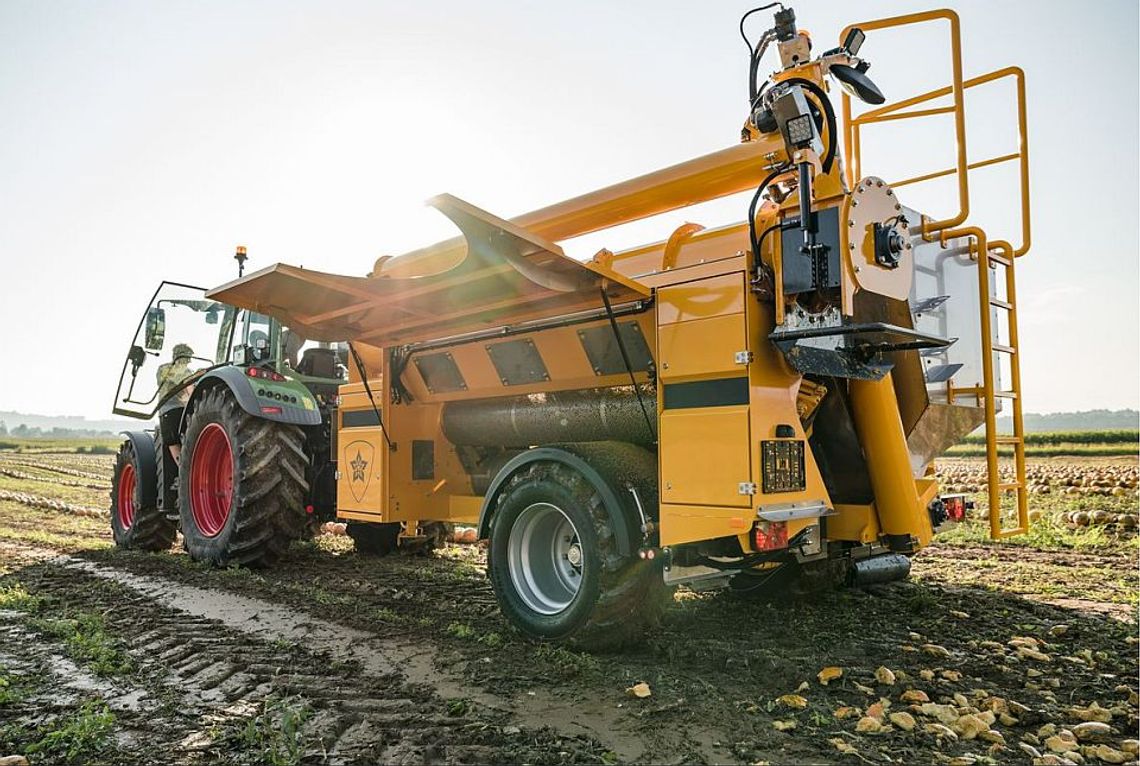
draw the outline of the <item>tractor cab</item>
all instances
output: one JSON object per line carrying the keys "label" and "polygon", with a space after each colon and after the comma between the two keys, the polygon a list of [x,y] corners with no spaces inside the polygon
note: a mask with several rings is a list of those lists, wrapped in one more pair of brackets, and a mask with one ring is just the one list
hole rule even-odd
{"label": "tractor cab", "polygon": [[180,530],[193,557],[221,564],[265,564],[277,558],[292,540],[305,535],[335,515],[335,465],[332,442],[339,386],[347,380],[347,344],[309,340],[295,328],[255,311],[207,298],[204,288],[164,281],[157,289],[140,320],[124,361],[112,411],[121,415],[154,422],[153,428],[126,433],[117,458],[113,481],[111,524],[117,546],[146,550],[165,550]]}
{"label": "tractor cab", "polygon": [[185,406],[191,396],[195,383],[207,373],[220,367],[239,366],[300,382],[322,403],[333,401],[338,386],[347,379],[347,350],[344,344],[312,341],[273,318],[206,298],[204,288],[164,281],[154,294],[140,321],[124,362],[113,409],[115,414],[148,420],[161,412]]}

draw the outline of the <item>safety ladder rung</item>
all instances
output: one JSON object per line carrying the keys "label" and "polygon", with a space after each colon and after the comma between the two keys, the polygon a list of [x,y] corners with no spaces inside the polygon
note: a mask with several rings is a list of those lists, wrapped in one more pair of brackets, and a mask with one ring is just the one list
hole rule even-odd
{"label": "safety ladder rung", "polygon": [[996,254],[991,252],[988,257],[988,261],[998,263],[1008,267],[1012,265],[1011,259],[1005,256]]}
{"label": "safety ladder rung", "polygon": [[1019,490],[1023,489],[1023,485],[1019,482],[1012,482],[1008,483],[998,483],[998,490],[1000,491]]}
{"label": "safety ladder rung", "polygon": [[[956,397],[966,395],[980,397],[984,397],[988,394],[984,387],[973,386],[975,387],[954,388],[954,393]],[[1018,399],[1018,394],[1014,391],[999,391],[993,391],[993,396],[997,398],[1011,399]]]}
{"label": "safety ladder rung", "polygon": [[1015,436],[994,436],[994,442],[998,444],[1013,444],[1015,445],[1023,443],[1021,437]]}
{"label": "safety ladder rung", "polygon": [[1009,354],[1011,355],[1016,353],[1016,348],[1012,346],[994,343],[992,346],[992,350],[996,352]]}
{"label": "safety ladder rung", "polygon": [[992,306],[1012,311],[1015,306],[1010,302],[995,298],[991,298],[989,302]]}

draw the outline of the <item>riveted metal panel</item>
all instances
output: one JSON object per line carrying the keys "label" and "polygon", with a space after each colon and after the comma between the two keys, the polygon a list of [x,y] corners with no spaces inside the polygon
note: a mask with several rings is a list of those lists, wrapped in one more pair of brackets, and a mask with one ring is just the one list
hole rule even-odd
{"label": "riveted metal panel", "polygon": [[467,386],[464,378],[453,358],[451,352],[440,352],[419,355],[413,358],[413,362],[416,366],[427,388],[430,393],[445,393],[466,390]]}
{"label": "riveted metal panel", "polygon": [[503,385],[519,385],[530,384],[549,380],[549,374],[540,354],[531,339],[527,338],[486,345],[486,349]]}
{"label": "riveted metal panel", "polygon": [[[626,372],[625,364],[611,326],[607,324],[594,327],[580,329],[577,334],[595,375],[612,375]],[[639,325],[635,320],[618,325],[620,335],[634,373],[649,370],[653,363],[652,355]]]}

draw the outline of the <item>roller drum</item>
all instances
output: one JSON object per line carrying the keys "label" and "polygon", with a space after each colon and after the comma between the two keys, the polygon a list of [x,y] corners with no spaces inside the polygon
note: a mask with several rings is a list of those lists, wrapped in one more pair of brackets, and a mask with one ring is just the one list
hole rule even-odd
{"label": "roller drum", "polygon": [[[492,447],[521,448],[543,444],[571,442],[622,441],[645,446],[653,443],[654,439],[632,386],[613,388],[580,390],[448,403],[443,409],[442,430],[447,439],[457,445]],[[654,419],[657,399],[651,389],[643,388],[642,395],[646,412]]]}

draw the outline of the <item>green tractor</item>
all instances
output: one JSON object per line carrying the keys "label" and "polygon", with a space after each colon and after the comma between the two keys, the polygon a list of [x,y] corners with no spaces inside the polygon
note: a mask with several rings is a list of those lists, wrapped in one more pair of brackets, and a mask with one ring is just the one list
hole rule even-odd
{"label": "green tractor", "polygon": [[195,559],[218,565],[269,566],[293,540],[305,536],[323,521],[335,518],[334,420],[339,385],[347,379],[347,346],[308,340],[272,318],[205,298],[205,289],[173,282],[161,283],[141,320],[124,363],[114,406],[115,414],[151,421],[153,428],[127,432],[116,459],[111,496],[111,525],[117,546],[152,551],[169,549],[180,529],[188,552]]}

